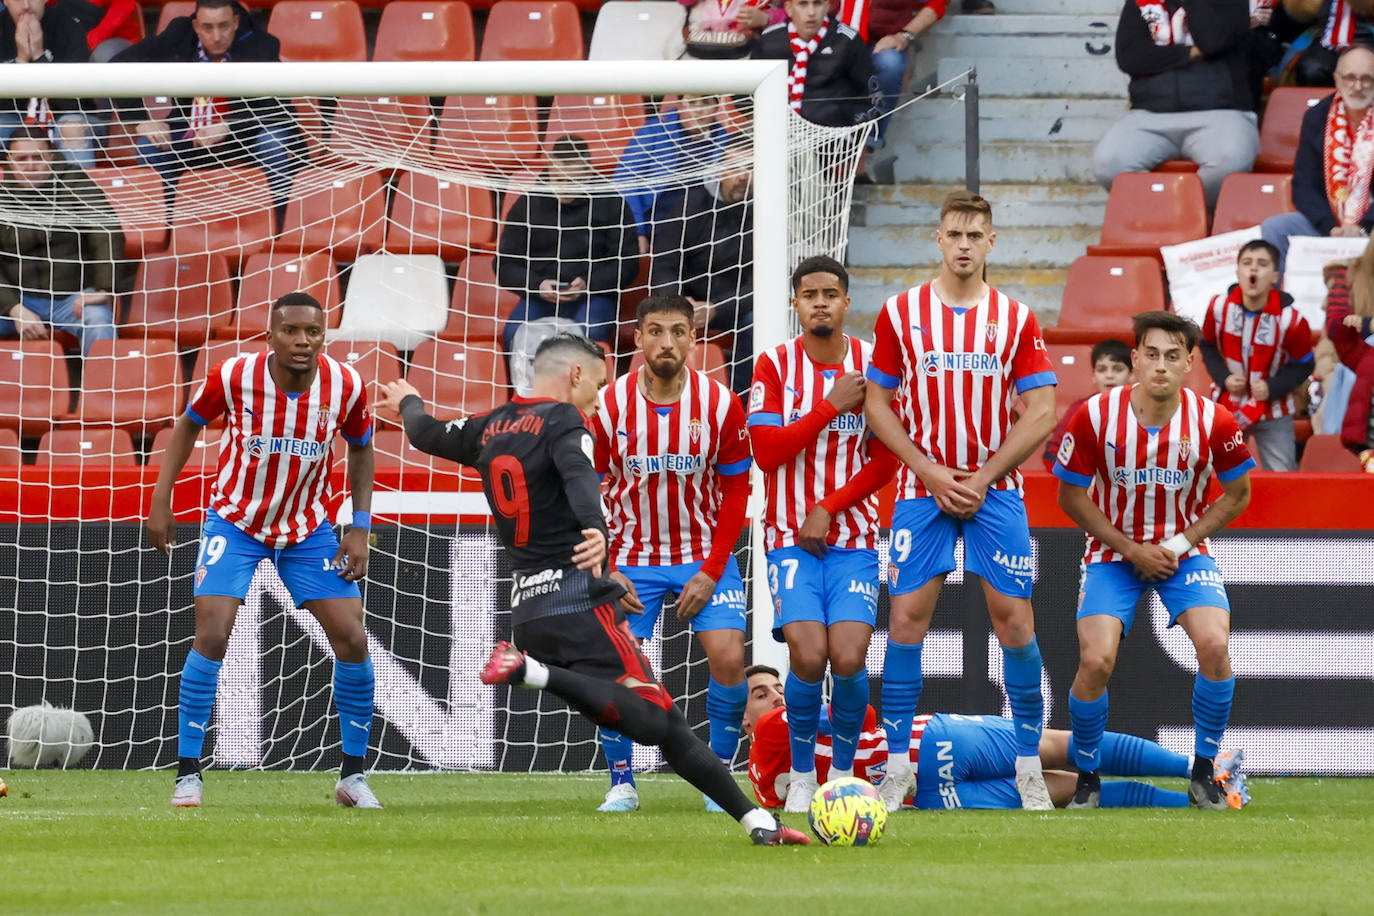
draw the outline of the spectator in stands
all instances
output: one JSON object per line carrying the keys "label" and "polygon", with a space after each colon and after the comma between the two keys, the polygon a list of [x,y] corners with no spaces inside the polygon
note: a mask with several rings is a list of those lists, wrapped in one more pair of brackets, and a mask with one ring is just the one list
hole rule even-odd
{"label": "spectator in stands", "polygon": [[1291,236],[1366,237],[1374,225],[1374,209],[1370,208],[1371,184],[1374,179],[1374,52],[1363,46],[1354,46],[1341,53],[1336,69],[1336,92],[1309,108],[1303,117],[1292,177],[1292,199],[1296,210],[1266,218],[1261,226],[1261,237],[1279,250],[1279,273],[1283,273]]}
{"label": "spectator in stands", "polygon": [[649,287],[654,293],[674,293],[689,299],[695,309],[694,326],[698,333],[712,331],[733,337],[730,383],[736,394],[749,389],[753,356],[752,329],[753,254],[751,180],[752,161],[745,141],[736,135],[721,162],[718,175],[693,186],[656,229]]}
{"label": "spectator in stands", "polygon": [[1283,0],[1275,16],[1276,20],[1281,13],[1302,28],[1311,24],[1312,41],[1294,56],[1285,69],[1291,72],[1293,81],[1300,86],[1332,86],[1337,60],[1340,53],[1353,45],[1374,43],[1374,0]]}
{"label": "spectator in stands", "polygon": [[[180,173],[189,168],[205,168],[250,161],[264,169],[281,217],[294,172],[306,161],[305,143],[286,104],[276,98],[236,99],[199,97],[175,99],[169,116],[153,119],[139,100],[122,101],[123,118],[135,120],[140,161],[157,169],[172,190]],[[258,29],[248,12],[234,0],[197,0],[193,16],[174,18],[160,34],[148,37],[116,55],[114,61],[183,62],[274,62],[279,60],[279,41],[264,30]]]}
{"label": "spectator in stands", "polygon": [[136,0],[57,0],[57,8],[76,20],[85,31],[85,39],[91,61],[99,63],[109,62],[118,53],[141,39],[143,32],[140,21],[142,13]]}
{"label": "spectator in stands", "polygon": [[791,107],[812,123],[828,126],[847,126],[877,117],[882,110],[883,100],[870,51],[857,32],[828,14],[828,0],[785,0],[788,22],[772,25],[764,31],[756,58],[789,60],[789,96]]}
{"label": "spectator in stands", "polygon": [[84,356],[96,341],[116,337],[113,315],[116,259],[123,257],[123,235],[114,228],[58,228],[43,219],[70,218],[74,225],[115,227],[118,223],[101,190],[82,169],[57,157],[46,131],[34,124],[19,127],[8,140],[0,189],[0,204],[12,212],[33,214],[33,218],[0,225],[0,316],[0,336],[45,340],[50,329],[64,331],[78,338]]}
{"label": "spectator in stands", "polygon": [[511,353],[516,333],[522,323],[549,317],[568,318],[580,325],[590,339],[610,345],[615,335],[619,295],[633,283],[638,267],[635,224],[623,199],[618,196],[590,196],[586,184],[596,178],[585,139],[570,134],[555,141],[544,177],[550,193],[526,195],[516,200],[504,222],[496,256],[496,274],[499,285],[521,296],[502,332],[506,351]]}
{"label": "spectator in stands", "polygon": [[[4,13],[0,15],[0,61],[17,64],[62,63],[87,62],[89,54],[81,28],[71,16],[41,0],[4,0]],[[0,99],[0,141],[21,125],[30,124],[48,128],[58,140],[63,156],[85,167],[94,166],[98,136],[105,133],[108,124],[98,115],[103,103],[92,100],[33,98]]]}
{"label": "spectator in stands", "polygon": [[1374,344],[1369,343],[1374,336],[1374,243],[1347,268],[1343,266],[1334,271],[1326,302],[1326,333],[1334,346],[1342,364],[1353,376],[1339,430],[1342,442],[1359,456],[1366,470],[1374,472]]}
{"label": "spectator in stands", "polygon": [[[1131,348],[1121,340],[1108,339],[1095,344],[1090,355],[1091,369],[1095,386],[1099,394],[1128,383],[1132,373]],[[1070,421],[1081,405],[1094,395],[1090,395],[1075,400],[1062,414],[1059,422],[1045,444],[1042,455],[1042,459],[1047,469],[1052,471],[1062,439]]]}
{"label": "spectator in stands", "polygon": [[615,174],[616,183],[628,188],[625,198],[637,226],[639,251],[644,255],[650,251],[653,225],[656,219],[680,202],[686,185],[674,183],[675,176],[711,165],[719,159],[728,133],[719,120],[722,104],[718,95],[685,94],[675,108],[649,120],[636,133],[623,153]]}
{"label": "spectator in stands", "polygon": [[1257,119],[1248,81],[1250,13],[1247,0],[1125,0],[1115,39],[1117,65],[1129,76],[1130,110],[1105,133],[1094,152],[1094,167],[1101,183],[1109,188],[1116,175],[1125,171],[1149,171],[1166,160],[1184,158],[1197,162],[1209,209],[1213,206],[1225,175],[1250,169],[1259,150]]}
{"label": "spectator in stands", "polygon": [[1295,307],[1291,296],[1277,289],[1279,252],[1269,242],[1254,240],[1241,247],[1237,262],[1237,283],[1230,287],[1227,294],[1214,297],[1201,324],[1200,352],[1213,383],[1212,397],[1233,413],[1239,427],[1252,437],[1263,470],[1290,471],[1297,470],[1293,392],[1309,378],[1314,366],[1311,330]]}

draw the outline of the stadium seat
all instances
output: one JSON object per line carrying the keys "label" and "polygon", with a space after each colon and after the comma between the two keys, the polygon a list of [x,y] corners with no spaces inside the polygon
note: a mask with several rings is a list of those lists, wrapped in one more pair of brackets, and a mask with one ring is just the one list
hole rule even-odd
{"label": "stadium seat", "polygon": [[255,167],[226,167],[217,169],[191,170],[183,173],[177,184],[172,221],[172,252],[180,253],[221,252],[235,268],[250,255],[267,250],[274,232],[273,202],[264,172]]}
{"label": "stadium seat", "polygon": [[[185,467],[194,468],[212,469],[217,466],[220,454],[220,432],[212,430],[203,433],[195,439],[194,447]],[[149,467],[161,467],[168,444],[174,432],[171,427],[159,431],[154,438],[149,454],[148,463]]]}
{"label": "stadium seat", "polygon": [[298,291],[309,293],[326,309],[326,327],[337,328],[341,313],[341,296],[332,258],[328,252],[316,252],[308,254],[255,254],[245,262],[239,288],[236,324],[232,332],[240,338],[258,338],[264,336],[268,325],[272,303],[286,293]]}
{"label": "stadium seat", "polygon": [[352,266],[347,283],[343,314],[335,337],[339,339],[388,340],[400,350],[409,351],[444,328],[448,318],[449,292],[443,263],[438,256],[378,253],[361,256]]}
{"label": "stadium seat", "polygon": [[503,173],[520,169],[536,169],[542,157],[536,119],[535,98],[530,96],[490,95],[486,96],[450,96],[446,100],[440,117],[435,145],[436,156],[455,161],[466,171]]}
{"label": "stadium seat", "polygon": [[195,0],[167,0],[161,7],[156,28],[158,34],[164,31],[168,24],[176,18],[193,16],[195,9]]}
{"label": "stadium seat", "polygon": [[1232,173],[1224,179],[1218,197],[1213,220],[1212,234],[1220,234],[1259,225],[1266,217],[1293,211],[1294,207],[1291,197],[1292,174],[1256,173]]}
{"label": "stadium seat", "polygon": [[286,209],[282,232],[273,244],[273,252],[309,252],[329,250],[337,261],[350,261],[382,248],[386,209],[385,188],[379,173],[336,177],[340,173],[328,168],[308,167],[297,173]]}
{"label": "stadium seat", "polygon": [[112,426],[128,430],[135,435],[150,434],[174,421],[182,403],[180,359],[174,343],[167,340],[150,339],[145,341],[127,340],[97,341],[84,359],[81,395],[78,416],[84,426]]}
{"label": "stadium seat", "polygon": [[634,95],[562,95],[554,98],[545,133],[545,150],[550,151],[555,143],[565,135],[579,135],[587,141],[591,163],[599,172],[610,173],[614,171],[626,146],[635,133],[646,122],[642,97]]}
{"label": "stadium seat", "polygon": [[23,455],[18,434],[13,429],[0,429],[0,466],[17,466],[23,464]]}
{"label": "stadium seat", "polygon": [[278,0],[272,7],[267,27],[268,32],[280,41],[280,59],[284,62],[311,61],[367,61],[367,42],[361,10],[355,0]]}
{"label": "stadium seat", "polygon": [[449,340],[494,340],[500,338],[502,330],[520,296],[497,286],[493,255],[473,255],[462,262],[456,275],[448,321],[440,336]]}
{"label": "stadium seat", "polygon": [[1338,434],[1314,434],[1305,443],[1299,467],[1300,471],[1311,472],[1360,473],[1362,469],[1359,458],[1346,447]]}
{"label": "stadium seat", "polygon": [[632,2],[628,0],[612,0],[602,5],[598,11],[587,57],[591,60],[677,60],[686,51],[682,32],[686,22],[686,8],[680,4]]}
{"label": "stadium seat", "polygon": [[1200,351],[1194,349],[1192,363],[1183,380],[1183,385],[1206,397],[1211,397],[1212,380],[1207,370]]}
{"label": "stadium seat", "polygon": [[1091,361],[1092,344],[1077,344],[1047,343],[1048,354],[1057,378],[1055,393],[1056,404],[1065,407],[1080,399],[1097,393]]}
{"label": "stadium seat", "polygon": [[138,461],[130,434],[125,428],[91,427],[79,429],[62,429],[49,431],[42,436],[36,455],[36,464],[42,466],[62,466],[81,465],[86,463],[113,466],[138,466]]}
{"label": "stadium seat", "polygon": [[1132,339],[1131,316],[1140,311],[1165,309],[1165,291],[1159,262],[1152,258],[1121,256],[1081,256],[1074,261],[1069,270],[1057,327],[1043,329],[1047,342],[1092,344],[1109,337],[1116,337],[1129,343]]}
{"label": "stadium seat", "polygon": [[1087,247],[1089,255],[1131,255],[1146,256],[1161,260],[1160,247],[1206,237],[1208,233],[1208,215],[1201,181],[1195,173],[1138,173],[1126,172],[1116,175],[1108,198],[1100,244]]}
{"label": "stadium seat", "polygon": [[88,170],[88,175],[103,191],[112,208],[120,219],[126,258],[137,259],[149,253],[165,250],[167,243],[168,229],[164,183],[155,169],[143,167],[99,167]]}
{"label": "stadium seat", "polygon": [[486,412],[508,401],[511,394],[505,358],[495,342],[472,343],[453,341],[427,341],[418,347],[412,355],[407,380],[418,389],[433,416],[446,419]]}
{"label": "stadium seat", "polygon": [[[711,378],[728,386],[729,381],[723,349],[714,342],[704,343],[698,342],[693,357],[688,364],[693,368],[702,370]],[[628,372],[637,372],[644,364],[643,351],[636,351],[631,360]]]}
{"label": "stadium seat", "polygon": [[1298,146],[1302,119],[1307,110],[1332,92],[1331,87],[1279,87],[1271,93],[1267,102],[1260,128],[1260,151],[1253,167],[1256,172],[1291,172]]}
{"label": "stadium seat", "polygon": [[372,59],[376,61],[471,61],[476,59],[476,40],[471,7],[461,0],[393,0],[384,7],[377,28]]}
{"label": "stadium seat", "polygon": [[566,0],[498,0],[491,8],[485,27],[479,60],[486,61],[582,60],[585,56],[580,17],[576,5]]}
{"label": "stadium seat", "polygon": [[1162,172],[1195,173],[1200,169],[1198,163],[1188,159],[1170,159],[1162,162],[1155,166],[1151,171]]}
{"label": "stadium seat", "polygon": [[489,251],[495,248],[496,230],[492,192],[484,188],[473,188],[426,173],[402,172],[399,176],[387,225],[385,247],[389,252],[438,255],[445,262],[460,262],[474,250]]}
{"label": "stadium seat", "polygon": [[0,340],[0,429],[14,430],[23,438],[39,436],[67,417],[72,394],[66,359],[61,346],[54,340]]}
{"label": "stadium seat", "polygon": [[413,155],[416,150],[428,154],[432,141],[433,110],[427,97],[417,96],[377,96],[373,97],[346,97],[338,100],[329,144],[330,150],[350,158],[364,152],[372,159],[379,154]]}
{"label": "stadium seat", "polygon": [[130,314],[125,326],[144,337],[174,340],[179,348],[200,347],[210,336],[232,328],[235,318],[229,268],[221,254],[193,254],[152,256],[140,263],[131,300]]}
{"label": "stadium seat", "polygon": [[372,440],[374,452],[375,467],[383,468],[417,469],[451,473],[456,476],[459,472],[459,466],[455,463],[442,458],[437,458],[419,450],[412,445],[403,431],[398,429],[382,428],[376,431]]}

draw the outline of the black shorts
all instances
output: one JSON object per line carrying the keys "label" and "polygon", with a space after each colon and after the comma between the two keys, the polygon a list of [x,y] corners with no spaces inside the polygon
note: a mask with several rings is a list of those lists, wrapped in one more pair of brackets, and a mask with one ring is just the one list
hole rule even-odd
{"label": "black shorts", "polygon": [[631,679],[647,684],[657,684],[651,665],[641,651],[627,624],[625,615],[617,601],[604,603],[584,612],[544,616],[516,624],[513,635],[516,646],[541,662],[600,679],[618,682]]}

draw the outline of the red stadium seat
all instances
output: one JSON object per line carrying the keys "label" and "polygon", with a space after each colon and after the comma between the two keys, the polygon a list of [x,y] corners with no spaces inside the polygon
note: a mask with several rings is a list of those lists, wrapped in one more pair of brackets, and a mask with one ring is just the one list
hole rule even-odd
{"label": "red stadium seat", "polygon": [[1265,218],[1295,210],[1291,196],[1292,175],[1288,174],[1260,173],[1232,173],[1224,179],[1218,196],[1211,234],[1220,234],[1259,225]]}
{"label": "red stadium seat", "polygon": [[151,339],[144,341],[129,340],[97,341],[84,360],[81,398],[78,412],[81,423],[86,426],[113,426],[128,430],[133,434],[151,433],[173,422],[182,402],[181,392],[182,384],[180,361],[174,342]]}
{"label": "red stadium seat", "polygon": [[460,262],[474,250],[489,251],[495,248],[496,230],[492,193],[484,188],[473,188],[426,173],[401,172],[397,183],[392,209],[387,221],[386,250],[397,253],[437,254],[446,262]]}
{"label": "red stadium seat", "polygon": [[1116,337],[1129,343],[1132,339],[1131,316],[1139,311],[1165,309],[1165,291],[1159,262],[1150,257],[1081,256],[1070,267],[1057,327],[1044,329],[1045,340],[1058,343],[1094,343],[1109,337]]}
{"label": "red stadium seat", "polygon": [[0,340],[0,429],[13,430],[23,437],[39,436],[67,417],[72,391],[66,360],[61,345],[53,340]]}
{"label": "red stadium seat", "polygon": [[229,268],[222,254],[198,254],[152,256],[139,265],[127,325],[144,337],[174,340],[179,348],[199,347],[211,336],[231,328],[235,320]]}
{"label": "red stadium seat", "polygon": [[557,140],[566,135],[579,135],[588,142],[591,165],[600,171],[609,173],[614,171],[626,146],[637,130],[645,124],[645,115],[642,97],[633,95],[576,95],[578,96],[555,96],[545,133],[545,150],[550,151]]}
{"label": "red stadium seat", "polygon": [[361,254],[371,253],[382,247],[386,209],[385,190],[380,176],[376,173],[344,178],[334,177],[337,173],[327,168],[305,168],[296,175],[281,234],[272,245],[274,253],[330,250],[337,261],[353,261]]}
{"label": "red stadium seat", "polygon": [[1362,470],[1359,458],[1344,445],[1338,434],[1314,434],[1305,443],[1299,467],[1299,471],[1310,472],[1358,473]]}
{"label": "red stadium seat", "polygon": [[[193,449],[185,467],[192,468],[212,469],[217,466],[220,454],[220,431],[211,430],[202,433],[195,441]],[[161,467],[168,444],[174,432],[171,427],[158,432],[153,441],[149,454],[148,465],[152,467]]]}
{"label": "red stadium seat", "polygon": [[1152,171],[1161,172],[1193,173],[1197,172],[1199,168],[1198,163],[1187,159],[1170,159],[1156,165]]}
{"label": "red stadium seat", "polygon": [[584,45],[580,18],[577,7],[567,0],[500,0],[493,5],[487,19],[479,60],[486,61],[580,60],[584,58]]}
{"label": "red stadium seat", "polygon": [[1208,233],[1208,215],[1201,181],[1195,173],[1138,173],[1126,172],[1116,175],[1107,203],[1100,245],[1087,247],[1089,255],[1139,255],[1161,259],[1159,247],[1206,237]]}
{"label": "red stadium seat", "polygon": [[[699,341],[696,346],[693,357],[689,362],[689,366],[706,372],[709,377],[728,386],[729,382],[723,350],[717,343],[703,343]],[[628,372],[637,372],[644,364],[643,351],[636,351],[630,362]]]}
{"label": "red stadium seat", "polygon": [[1047,343],[1048,354],[1057,379],[1055,394],[1056,404],[1065,407],[1080,399],[1097,393],[1091,360],[1092,344],[1075,344]]}
{"label": "red stadium seat", "polygon": [[155,169],[142,167],[106,167],[89,169],[88,175],[101,188],[115,213],[120,218],[125,248],[125,256],[132,259],[143,257],[147,253],[165,250],[167,243],[168,231],[164,183]]}
{"label": "red stadium seat", "polygon": [[23,464],[23,455],[18,434],[13,429],[0,429],[0,466],[17,466]]}
{"label": "red stadium seat", "polygon": [[283,62],[306,61],[367,61],[367,42],[361,10],[355,0],[279,0],[273,5],[266,30],[280,41],[280,58]]}
{"label": "red stadium seat", "polygon": [[502,330],[520,296],[497,285],[494,267],[494,257],[490,255],[472,255],[462,262],[456,275],[447,327],[439,334],[442,339],[493,340],[500,338]]}
{"label": "red stadium seat", "polygon": [[301,291],[311,295],[325,307],[327,328],[337,327],[341,313],[341,295],[331,256],[327,251],[301,255],[280,253],[254,255],[245,263],[239,289],[235,334],[242,338],[264,337],[269,322],[271,304],[286,293]]}
{"label": "red stadium seat", "polygon": [[484,342],[478,345],[454,341],[425,341],[412,354],[407,380],[419,390],[431,413],[437,418],[446,419],[486,412],[508,401],[511,394],[505,359],[494,342]]}
{"label": "red stadium seat", "polygon": [[36,464],[42,466],[52,465],[65,466],[91,464],[114,466],[137,466],[138,462],[130,434],[126,429],[102,427],[52,430],[42,436],[36,456]]}
{"label": "red stadium seat", "polygon": [[376,400],[379,384],[397,380],[403,377],[404,369],[396,347],[391,343],[383,341],[335,341],[326,343],[325,352],[336,360],[349,365],[359,372],[366,387],[370,403]]}
{"label": "red stadium seat", "polygon": [[1331,87],[1279,87],[1270,94],[1260,128],[1260,151],[1253,167],[1256,172],[1291,172],[1299,142],[1301,123],[1306,111],[1332,92]]}
{"label": "red stadium seat", "polygon": [[178,181],[172,219],[172,252],[180,253],[221,252],[235,267],[252,254],[267,250],[274,232],[272,199],[264,172],[254,166],[185,171]]}
{"label": "red stadium seat", "polygon": [[379,153],[405,154],[417,150],[427,153],[430,149],[434,115],[428,98],[419,96],[381,96],[377,97],[347,97],[339,99],[329,145],[331,149],[345,155],[352,151],[365,151],[374,156]]}
{"label": "red stadium seat", "polygon": [[469,170],[502,172],[534,168],[542,158],[536,119],[535,99],[531,96],[491,95],[487,96],[451,96],[446,99],[439,122],[435,145],[436,155],[453,159]]}
{"label": "red stadium seat", "polygon": [[177,18],[194,16],[195,8],[195,0],[169,0],[163,4],[159,14],[156,30],[159,34],[164,31],[168,24],[173,20]]}
{"label": "red stadium seat", "polygon": [[476,40],[471,7],[461,0],[392,0],[383,9],[377,29],[372,59],[376,61],[471,61],[476,59]]}

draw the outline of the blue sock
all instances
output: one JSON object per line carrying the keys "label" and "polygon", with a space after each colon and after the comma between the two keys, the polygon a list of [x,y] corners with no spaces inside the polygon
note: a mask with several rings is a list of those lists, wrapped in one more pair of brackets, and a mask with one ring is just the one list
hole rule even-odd
{"label": "blue sock", "polygon": [[748,694],[747,681],[741,681],[738,685],[724,686],[711,677],[708,682],[706,706],[708,716],[711,748],[724,763],[729,767],[737,751],[741,734],[741,725]]}
{"label": "blue sock", "polygon": [[823,680],[812,682],[804,680],[794,671],[788,673],[784,688],[791,753],[791,768],[798,772],[815,772],[815,741],[819,727]]}
{"label": "blue sock", "polygon": [[[1100,747],[1104,736],[1109,707],[1108,692],[1104,691],[1096,701],[1085,701],[1077,698],[1070,689],[1068,701],[1071,724],[1069,751],[1070,762],[1082,772],[1097,772],[1102,766]],[[1117,775],[1137,775],[1113,771]]]}
{"label": "blue sock", "polygon": [[633,744],[632,740],[617,732],[600,727],[599,735],[610,773],[611,785],[615,786],[624,783],[634,786],[635,782],[632,766]]}
{"label": "blue sock", "polygon": [[1042,660],[1037,640],[1033,637],[1026,646],[1014,648],[1002,645],[1004,680],[1014,722],[1018,756],[1038,756],[1044,708],[1041,690]]}
{"label": "blue sock", "polygon": [[834,731],[832,738],[832,767],[848,770],[852,766],[868,705],[869,693],[869,680],[867,671],[862,669],[849,677],[832,677],[832,698],[830,713]]}
{"label": "blue sock", "polygon": [[922,656],[923,643],[906,644],[895,642],[889,637],[886,648],[881,690],[882,716],[890,755],[909,753],[912,723],[923,687]]}
{"label": "blue sock", "polygon": [[1163,789],[1144,783],[1132,781],[1104,781],[1101,785],[1100,807],[1105,808],[1138,808],[1142,807],[1185,808],[1189,806],[1188,794],[1184,792]]}
{"label": "blue sock", "polygon": [[1188,778],[1190,774],[1190,761],[1186,755],[1173,752],[1152,741],[1135,736],[1107,731],[1101,738],[1099,764],[1101,773],[1116,776],[1151,776]]}
{"label": "blue sock", "polygon": [[374,706],[375,677],[372,660],[368,658],[358,664],[335,660],[333,682],[335,706],[339,714],[343,754],[354,757],[362,757],[366,755],[369,742]]}
{"label": "blue sock", "polygon": [[178,757],[199,759],[202,755],[203,745],[217,689],[217,681],[222,662],[209,660],[192,648],[184,662],[179,687],[179,704]]}
{"label": "blue sock", "polygon": [[1229,720],[1235,685],[1234,675],[1223,682],[1208,680],[1199,673],[1195,678],[1192,700],[1192,709],[1195,722],[1195,755],[1213,760],[1220,750],[1220,743]]}

